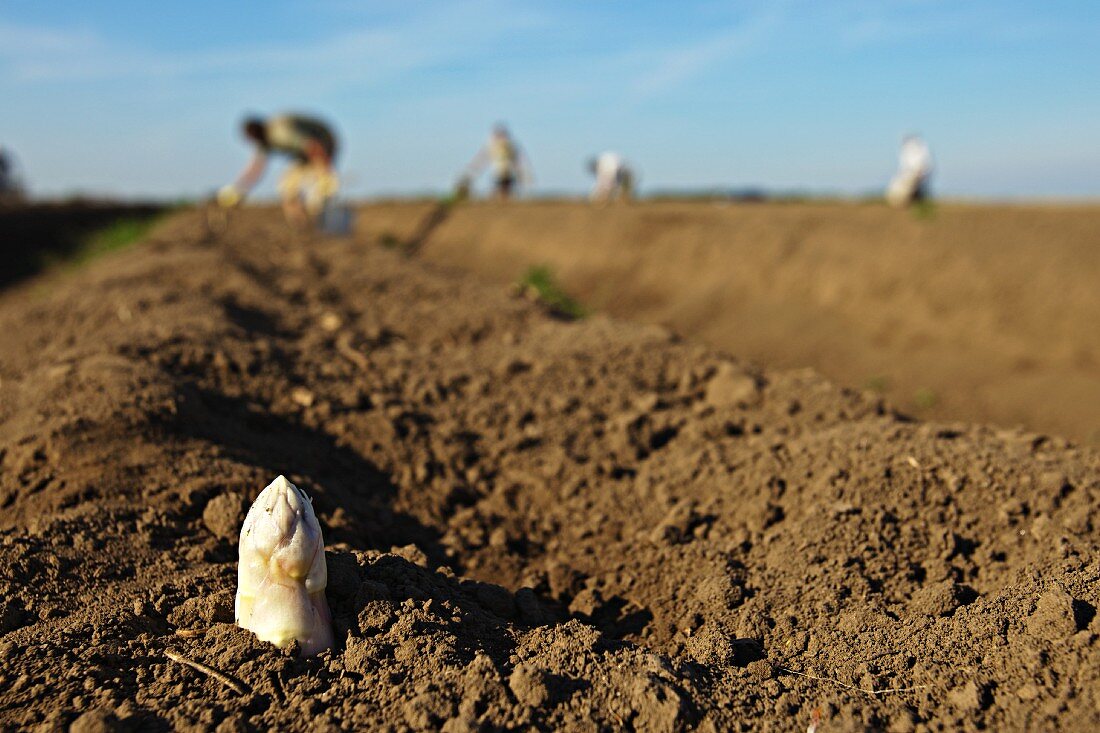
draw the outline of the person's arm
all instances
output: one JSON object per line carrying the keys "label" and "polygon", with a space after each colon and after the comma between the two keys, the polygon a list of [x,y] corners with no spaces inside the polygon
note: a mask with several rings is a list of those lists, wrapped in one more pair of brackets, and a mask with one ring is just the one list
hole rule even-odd
{"label": "person's arm", "polygon": [[488,146],[482,146],[478,151],[465,169],[465,177],[475,177],[486,167],[489,161],[489,155]]}
{"label": "person's arm", "polygon": [[242,171],[233,185],[239,190],[242,196],[247,194],[261,179],[266,167],[267,157],[266,153],[262,150],[258,150],[248,164]]}
{"label": "person's arm", "polygon": [[534,182],[534,172],[530,160],[523,149],[519,148],[517,151],[517,165],[520,182],[526,187],[532,186]]}
{"label": "person's arm", "polygon": [[262,150],[257,150],[250,162],[241,172],[235,182],[222,187],[217,194],[217,201],[222,207],[231,208],[237,206],[256,184],[262,176],[266,166],[266,153]]}

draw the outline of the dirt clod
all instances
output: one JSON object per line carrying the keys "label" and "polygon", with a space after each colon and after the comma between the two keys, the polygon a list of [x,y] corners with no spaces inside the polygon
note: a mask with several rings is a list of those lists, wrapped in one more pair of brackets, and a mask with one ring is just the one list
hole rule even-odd
{"label": "dirt clod", "polygon": [[549,692],[545,679],[545,673],[530,663],[520,663],[508,678],[508,684],[510,689],[520,703],[532,707],[538,707],[546,703],[549,698]]}
{"label": "dirt clod", "polygon": [[718,365],[715,373],[707,384],[705,394],[707,403],[716,408],[723,408],[751,402],[757,395],[757,384],[753,377],[737,369],[735,365],[727,362],[723,362]]}
{"label": "dirt clod", "polygon": [[215,537],[226,539],[235,539],[239,534],[246,511],[244,498],[237,493],[225,493],[214,496],[207,504],[203,511],[202,519],[205,526]]}
{"label": "dirt clod", "polygon": [[973,601],[977,595],[973,589],[948,580],[928,584],[915,593],[911,607],[913,611],[931,616],[948,616],[954,613],[956,609]]}
{"label": "dirt clod", "polygon": [[1055,587],[1044,592],[1039,598],[1035,610],[1029,617],[1027,623],[1028,633],[1048,641],[1059,641],[1073,635],[1078,630],[1075,618],[1073,598],[1062,588]]}

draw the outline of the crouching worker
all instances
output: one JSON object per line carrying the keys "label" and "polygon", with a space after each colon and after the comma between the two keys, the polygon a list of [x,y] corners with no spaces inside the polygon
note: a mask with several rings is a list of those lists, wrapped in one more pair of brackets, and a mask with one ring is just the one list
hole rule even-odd
{"label": "crouching worker", "polygon": [[928,184],[933,168],[932,155],[926,142],[918,135],[907,135],[903,139],[899,155],[898,170],[887,189],[886,196],[888,203],[896,207],[904,207],[922,203],[928,198]]}
{"label": "crouching worker", "polygon": [[327,201],[337,193],[340,184],[334,169],[337,146],[336,137],[328,125],[316,119],[300,115],[284,114],[266,120],[252,117],[245,120],[242,127],[244,135],[256,148],[254,156],[235,182],[221,189],[217,200],[223,207],[237,206],[263,176],[269,155],[276,154],[287,156],[291,162],[278,184],[284,214],[290,224],[304,226],[321,213]]}
{"label": "crouching worker", "polygon": [[590,194],[590,200],[595,203],[600,204],[616,200],[629,201],[633,195],[634,181],[634,174],[622,157],[615,152],[605,152],[597,157],[589,160],[588,169],[596,178],[595,184]]}
{"label": "crouching worker", "polygon": [[512,198],[517,183],[529,184],[533,177],[530,163],[522,150],[512,137],[506,126],[498,123],[493,129],[488,141],[467,167],[465,175],[460,180],[460,186],[469,186],[472,181],[488,165],[492,166],[494,181],[494,197],[500,201],[506,201]]}

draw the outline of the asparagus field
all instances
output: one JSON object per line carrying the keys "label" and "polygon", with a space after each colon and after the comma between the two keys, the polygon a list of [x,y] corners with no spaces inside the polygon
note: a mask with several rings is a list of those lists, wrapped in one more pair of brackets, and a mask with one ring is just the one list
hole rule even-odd
{"label": "asparagus field", "polygon": [[[1057,436],[968,424],[921,422],[899,415],[880,395],[837,387],[811,370],[759,368],[654,327],[597,316],[574,321],[509,289],[384,247],[374,238],[297,240],[274,211],[245,209],[220,238],[210,239],[197,212],[182,212],[158,224],[143,244],[67,271],[29,280],[0,293],[0,730],[445,730],[685,731],[766,730],[1088,730],[1100,727],[1100,455]],[[280,473],[311,497],[327,544],[327,599],[335,646],[311,657],[261,641],[233,623],[239,535],[248,505]]]}
{"label": "asparagus field", "polygon": [[[874,203],[830,202],[710,203],[669,201],[600,208],[569,202],[457,206],[442,221],[433,221],[423,204],[393,203],[364,206],[360,220],[362,234],[421,240],[420,256],[433,263],[470,270],[498,282],[514,282],[533,266],[548,267],[582,304],[627,320],[663,324],[684,336],[762,364],[783,368],[813,367],[839,385],[876,391],[903,411],[924,418],[989,423],[1054,433],[1100,449],[1100,208],[1094,204],[1064,205],[937,204],[920,215]],[[414,234],[434,222],[428,236]]]}

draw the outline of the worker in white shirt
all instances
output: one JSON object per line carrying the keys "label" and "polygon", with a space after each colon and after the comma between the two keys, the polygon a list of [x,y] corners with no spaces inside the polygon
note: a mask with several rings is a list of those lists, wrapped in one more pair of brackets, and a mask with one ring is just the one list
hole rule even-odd
{"label": "worker in white shirt", "polygon": [[924,201],[928,194],[928,182],[933,169],[931,152],[926,142],[917,135],[907,135],[903,139],[899,155],[898,169],[887,190],[887,200],[892,206],[902,207]]}
{"label": "worker in white shirt", "polygon": [[590,195],[590,201],[597,203],[605,203],[616,199],[629,200],[633,193],[634,177],[632,170],[618,153],[609,151],[589,160],[588,169],[595,176],[596,180]]}
{"label": "worker in white shirt", "polygon": [[489,139],[468,166],[463,181],[468,182],[471,178],[476,177],[487,165],[492,168],[494,179],[494,195],[499,200],[508,200],[513,195],[517,183],[529,184],[532,178],[531,166],[523,151],[513,138],[504,124],[497,124],[493,129]]}

